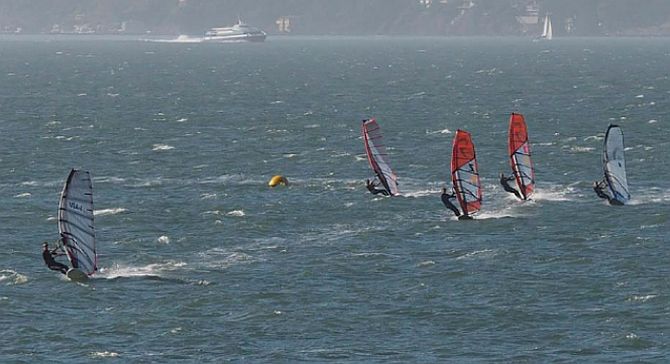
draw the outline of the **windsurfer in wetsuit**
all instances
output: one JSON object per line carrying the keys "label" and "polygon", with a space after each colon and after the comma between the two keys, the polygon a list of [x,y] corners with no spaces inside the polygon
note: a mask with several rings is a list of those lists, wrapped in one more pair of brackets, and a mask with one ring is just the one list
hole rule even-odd
{"label": "windsurfer in wetsuit", "polygon": [[454,193],[450,194],[448,194],[446,188],[443,187],[442,190],[441,199],[446,208],[447,208],[453,212],[454,212],[455,216],[461,216],[461,211],[460,213],[459,209],[450,201],[456,197]]}
{"label": "windsurfer in wetsuit", "polygon": [[605,194],[605,189],[607,185],[605,181],[605,180],[599,182],[595,181],[593,183],[593,189],[597,196],[602,199],[606,199],[611,205],[623,205],[623,203],[618,200],[611,198],[606,192]]}
{"label": "windsurfer in wetsuit", "polygon": [[500,183],[505,191],[509,193],[513,193],[517,198],[522,199],[524,199],[523,198],[519,192],[514,188],[509,185],[509,182],[513,181],[514,177],[513,176],[507,177],[503,174],[505,173],[500,173]]}
{"label": "windsurfer in wetsuit", "polygon": [[54,248],[55,249],[49,251],[48,242],[43,242],[43,250],[42,254],[44,261],[48,268],[55,271],[59,271],[64,274],[66,274],[69,268],[67,265],[55,261],[54,257],[56,256],[65,255],[62,253],[57,253],[58,247]]}
{"label": "windsurfer in wetsuit", "polygon": [[366,182],[366,188],[374,195],[381,194],[388,197],[389,193],[384,189],[380,189],[376,188],[377,184],[372,181],[369,180],[371,179],[367,179]]}

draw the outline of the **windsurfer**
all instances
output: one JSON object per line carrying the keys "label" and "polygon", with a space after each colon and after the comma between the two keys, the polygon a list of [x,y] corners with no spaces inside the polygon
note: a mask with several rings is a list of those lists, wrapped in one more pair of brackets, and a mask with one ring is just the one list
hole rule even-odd
{"label": "windsurfer", "polygon": [[65,254],[56,252],[59,248],[57,247],[49,251],[48,242],[43,242],[43,250],[42,254],[44,261],[48,268],[55,271],[59,271],[64,274],[66,274],[69,268],[67,265],[58,262],[53,258],[56,256],[60,256]]}
{"label": "windsurfer", "polygon": [[384,189],[380,189],[376,188],[379,184],[374,182],[369,180],[371,179],[367,179],[366,182],[366,188],[374,195],[381,194],[388,197],[389,193]]}
{"label": "windsurfer", "polygon": [[446,208],[447,208],[453,212],[454,212],[455,216],[461,216],[459,209],[450,201],[456,197],[454,193],[448,194],[446,188],[443,187],[442,190],[441,199]]}
{"label": "windsurfer", "polygon": [[500,173],[500,183],[505,191],[509,193],[513,193],[517,198],[522,199],[523,199],[520,193],[514,188],[509,185],[509,182],[513,181],[514,177],[513,176],[507,177],[503,174],[505,173]]}
{"label": "windsurfer", "polygon": [[624,204],[620,201],[612,198],[606,193],[605,194],[605,189],[607,185],[605,181],[601,181],[594,181],[593,184],[593,189],[597,196],[602,199],[606,199],[609,203],[611,205],[622,205]]}

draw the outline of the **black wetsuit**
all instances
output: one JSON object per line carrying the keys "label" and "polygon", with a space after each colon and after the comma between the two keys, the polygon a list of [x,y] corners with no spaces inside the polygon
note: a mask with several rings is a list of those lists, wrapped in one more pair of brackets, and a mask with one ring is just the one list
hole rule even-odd
{"label": "black wetsuit", "polygon": [[606,199],[609,203],[611,205],[621,206],[625,204],[616,199],[611,198],[609,195],[604,192],[605,184],[604,182],[599,182],[601,183],[596,183],[593,188],[594,192],[596,193],[598,197],[602,199]]}
{"label": "black wetsuit", "polygon": [[387,196],[389,195],[387,191],[384,189],[377,189],[374,183],[367,184],[367,189],[374,195],[381,194],[385,196]]}
{"label": "black wetsuit", "polygon": [[513,193],[517,198],[522,199],[524,199],[523,198],[520,193],[516,189],[509,186],[509,182],[511,182],[515,178],[511,176],[506,178],[503,174],[500,179],[500,183],[505,191],[511,193]]}
{"label": "black wetsuit", "polygon": [[69,268],[67,265],[58,262],[54,260],[52,252],[48,250],[44,250],[42,254],[44,260],[49,269],[57,271],[59,271],[64,274],[66,274]]}
{"label": "black wetsuit", "polygon": [[604,194],[603,187],[599,184],[593,187],[594,191],[597,195],[599,198],[608,200],[609,202],[610,198],[605,192]]}
{"label": "black wetsuit", "polygon": [[441,199],[444,205],[453,212],[454,212],[455,216],[460,216],[461,212],[459,210],[451,201],[452,198],[456,198],[454,194],[441,193]]}

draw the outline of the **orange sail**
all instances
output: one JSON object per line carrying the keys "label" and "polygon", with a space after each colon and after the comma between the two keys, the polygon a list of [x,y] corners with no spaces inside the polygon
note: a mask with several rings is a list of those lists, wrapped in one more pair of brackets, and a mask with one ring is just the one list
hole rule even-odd
{"label": "orange sail", "polygon": [[528,136],[527,127],[523,115],[512,113],[510,118],[509,131],[509,148],[510,162],[517,185],[519,191],[525,200],[529,199],[535,189],[535,175],[531,157],[531,151]]}
{"label": "orange sail", "polygon": [[476,213],[481,209],[482,199],[482,193],[480,180],[475,152],[475,148],[469,133],[462,130],[457,130],[454,138],[452,151],[451,170],[453,187],[464,214],[469,215]]}

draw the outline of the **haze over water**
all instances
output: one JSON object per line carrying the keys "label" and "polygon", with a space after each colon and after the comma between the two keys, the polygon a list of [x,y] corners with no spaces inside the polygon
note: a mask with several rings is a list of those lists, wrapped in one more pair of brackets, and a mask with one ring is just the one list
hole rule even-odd
{"label": "haze over water", "polygon": [[[4,328],[0,362],[168,362],[173,361],[336,362],[553,362],[663,362],[668,360],[668,226],[670,137],[668,133],[670,40],[664,39],[578,39],[532,42],[528,39],[458,38],[324,38],[270,39],[264,44],[196,44],[27,38],[0,38],[0,171],[0,250],[0,325]],[[72,284],[45,267],[40,256],[41,242],[58,238],[56,218],[60,190],[71,167],[89,169],[93,176],[100,272],[86,285]],[[447,184],[453,134],[459,128],[472,132],[484,186],[484,209],[475,221],[458,222],[439,200],[439,190]],[[510,173],[506,145],[509,112],[526,115],[539,189],[531,202],[519,203],[496,183],[499,172]],[[611,208],[594,195],[590,182],[602,178],[601,154],[604,132],[611,122],[623,127],[632,204]],[[403,196],[391,198],[374,197],[365,190],[364,179],[371,177],[360,136],[360,119],[376,117],[382,128]],[[284,174],[292,185],[269,190],[266,182],[275,174]]]}

